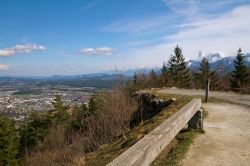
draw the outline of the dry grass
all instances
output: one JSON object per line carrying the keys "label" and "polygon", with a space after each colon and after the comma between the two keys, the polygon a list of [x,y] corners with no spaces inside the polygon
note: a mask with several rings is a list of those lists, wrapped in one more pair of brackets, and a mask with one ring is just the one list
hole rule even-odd
{"label": "dry grass", "polygon": [[36,147],[25,154],[24,161],[23,165],[50,166],[83,165],[85,164],[85,152],[89,152],[101,147],[105,144],[112,142],[117,137],[122,135],[125,140],[126,138],[125,133],[129,130],[130,124],[131,119],[133,114],[138,108],[137,101],[133,99],[127,95],[125,89],[121,86],[115,86],[111,92],[100,93],[97,97],[98,97],[98,102],[94,110],[91,111],[95,112],[84,119],[83,121],[87,127],[85,131],[77,132],[69,129],[63,125],[54,126],[50,128],[48,134],[40,147]]}
{"label": "dry grass", "polygon": [[203,131],[189,130],[183,130],[176,136],[177,144],[175,142],[175,146],[174,146],[169,149],[169,147],[165,148],[161,153],[155,160],[151,165],[154,166],[174,166],[179,165],[179,161],[181,161],[185,156],[188,150],[188,149],[193,142],[193,141],[199,134],[204,133]]}
{"label": "dry grass", "polygon": [[28,153],[24,156],[24,161],[23,165],[38,166],[57,166],[80,165],[84,165],[85,161],[84,147],[85,143],[85,139],[81,135],[74,133],[71,134],[70,137],[66,137],[65,127],[61,126],[57,126],[51,128],[48,135],[45,140],[43,144],[44,146],[40,148],[38,148]]}
{"label": "dry grass", "polygon": [[93,116],[91,116],[86,120],[88,128],[87,131],[88,143],[87,141],[89,151],[99,148],[104,144],[112,142],[117,136],[122,135],[126,139],[125,132],[129,131],[130,123],[133,113],[138,109],[137,101],[128,96],[122,86],[116,86],[111,93],[104,93],[97,97],[101,97],[101,105],[97,108],[96,112],[99,112]]}
{"label": "dry grass", "polygon": [[[146,120],[144,123],[137,127],[127,133],[126,134],[127,139],[125,139],[121,136],[119,137],[114,141],[110,144],[103,145],[101,148],[91,153],[87,154],[87,156],[86,165],[93,166],[100,166],[108,164],[110,162],[142,138],[148,133],[154,129],[171,116],[183,106],[188,103],[191,99],[192,98],[183,97],[179,97],[176,101],[171,104],[155,116],[150,119]],[[169,98],[171,97],[167,96],[165,98],[166,100],[171,99]],[[161,98],[164,97],[165,96],[161,96]]]}
{"label": "dry grass", "polygon": [[[127,95],[125,89],[120,86],[116,86],[111,93],[102,93],[98,96],[101,101],[95,109],[93,114],[89,115],[84,121],[87,127],[83,133],[79,133],[66,130],[65,126],[60,125],[51,127],[47,136],[41,147],[35,148],[24,156],[25,161],[23,165],[49,166],[84,165],[98,166],[105,165],[111,161],[142,138],[148,133],[158,126],[164,121],[171,116],[193,98],[177,96],[177,100],[151,118],[146,120],[138,126],[130,130],[130,123],[133,115],[138,109],[138,102]],[[160,99],[170,100],[173,97],[166,95],[158,95]],[[85,152],[89,152],[86,155]]]}

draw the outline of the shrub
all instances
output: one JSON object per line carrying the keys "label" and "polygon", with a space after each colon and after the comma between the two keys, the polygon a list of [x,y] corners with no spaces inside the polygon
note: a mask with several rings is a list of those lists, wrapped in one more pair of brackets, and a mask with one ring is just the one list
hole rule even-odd
{"label": "shrub", "polygon": [[85,139],[80,135],[74,132],[68,135],[67,134],[65,127],[61,125],[58,125],[56,126],[51,127],[43,143],[43,147],[32,150],[31,153],[27,153],[26,152],[24,165],[34,165],[38,166],[40,165],[53,166],[84,165],[85,159],[84,151]]}
{"label": "shrub", "polygon": [[29,150],[29,149],[42,143],[44,139],[48,132],[49,128],[52,124],[52,116],[51,114],[46,112],[47,113],[32,113],[27,120],[27,123],[20,127],[20,141],[22,152],[25,150]]}
{"label": "shrub", "polygon": [[0,116],[0,165],[4,166],[11,165],[18,165],[18,161],[19,144],[18,135],[13,122],[7,118]]}
{"label": "shrub", "polygon": [[[65,106],[59,97],[56,97],[54,105],[55,111],[44,115],[50,115],[47,120],[43,115],[40,119],[37,117],[29,122],[24,131],[24,140],[33,143],[30,145],[42,145],[29,149],[29,153],[26,153],[24,157],[24,165],[79,165],[83,165],[85,161],[85,152],[89,152],[98,148],[104,144],[109,143],[117,137],[122,135],[126,139],[125,133],[129,130],[132,116],[138,107],[137,101],[129,96],[126,90],[122,84],[119,84],[112,89],[112,91],[106,92],[100,92],[94,95],[91,99],[88,106],[84,104],[79,107],[77,106],[72,108],[72,114],[68,114],[68,106]],[[30,134],[29,131],[33,131]],[[42,123],[47,122],[49,123]]]}
{"label": "shrub", "polygon": [[102,145],[110,142],[118,136],[123,135],[126,140],[125,132],[129,130],[132,114],[137,110],[138,104],[135,100],[128,96],[123,86],[118,85],[113,88],[111,92],[101,93],[97,94],[89,107],[90,111],[92,114],[86,118],[87,131],[86,132],[88,142],[87,144],[90,151],[101,146]]}

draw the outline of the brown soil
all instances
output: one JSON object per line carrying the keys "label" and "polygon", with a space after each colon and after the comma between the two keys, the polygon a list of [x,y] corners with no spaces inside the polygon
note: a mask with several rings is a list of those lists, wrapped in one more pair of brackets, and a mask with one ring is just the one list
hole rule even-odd
{"label": "brown soil", "polygon": [[[210,92],[210,97],[214,97],[223,101],[227,101],[234,104],[224,103],[213,103],[203,104],[202,106],[208,112],[208,116],[204,122],[204,126],[205,134],[201,134],[195,139],[188,152],[185,159],[181,161],[181,165],[188,166],[250,166],[250,95],[243,95],[230,92],[217,92],[213,91],[215,92]],[[192,90],[171,88],[168,88],[157,91],[163,93],[179,95],[198,96],[204,96],[204,90]]]}
{"label": "brown soil", "polygon": [[208,112],[208,116],[204,123],[204,128],[206,133],[199,136],[195,139],[188,152],[185,159],[181,162],[181,165],[186,166],[236,166],[246,166],[250,165],[250,108],[248,107],[223,103],[219,104],[210,103],[208,104],[203,104],[203,106]]}

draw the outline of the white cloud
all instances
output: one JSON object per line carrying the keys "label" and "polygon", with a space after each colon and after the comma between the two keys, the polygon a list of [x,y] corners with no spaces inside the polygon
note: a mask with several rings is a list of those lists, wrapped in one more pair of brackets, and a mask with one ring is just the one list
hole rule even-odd
{"label": "white cloud", "polygon": [[43,51],[47,49],[45,47],[41,45],[31,44],[17,44],[16,46],[9,48],[0,49],[0,56],[5,57],[11,56],[19,53],[31,53],[33,51]]}
{"label": "white cloud", "polygon": [[220,1],[216,0],[206,0],[208,1],[202,0],[161,0],[167,7],[175,13],[181,15],[188,17],[186,18],[192,20],[197,19],[201,17],[206,16],[206,13],[210,12],[210,15],[216,15],[217,12],[220,12],[219,13],[224,10],[228,7],[230,8],[230,5],[233,6],[237,7],[237,5],[243,3],[245,3],[249,0],[237,0],[237,4],[235,0],[224,0]]}
{"label": "white cloud", "polygon": [[161,1],[167,5],[165,6],[167,6],[173,11],[178,14],[189,16],[195,16],[195,14],[199,12],[200,8],[199,9],[201,1],[201,0],[163,0]]}
{"label": "white cloud", "polygon": [[123,68],[135,68],[140,66],[149,67],[161,66],[163,61],[167,61],[170,55],[173,54],[174,47],[178,44],[182,47],[184,55],[186,58],[186,60],[196,58],[198,57],[198,52],[200,51],[207,55],[214,52],[218,52],[223,53],[224,56],[232,56],[236,54],[238,48],[241,47],[243,50],[243,52],[250,52],[250,9],[250,5],[245,5],[236,8],[228,12],[212,18],[210,17],[206,17],[202,19],[188,22],[180,25],[181,27],[178,32],[170,36],[165,36],[165,40],[160,44],[137,49],[132,53],[121,59],[118,59],[114,64]]}
{"label": "white cloud", "polygon": [[9,69],[9,65],[4,64],[0,64],[0,71],[4,71],[8,69]]}
{"label": "white cloud", "polygon": [[111,55],[113,53],[113,49],[109,47],[100,47],[98,48],[85,48],[79,51],[81,54],[88,55]]}
{"label": "white cloud", "polygon": [[122,20],[113,22],[105,27],[104,30],[108,32],[113,32],[124,33],[122,32],[131,33],[135,33],[148,30],[156,27],[162,24],[162,21],[158,21],[159,19],[158,20],[154,19],[139,20],[135,20],[125,19],[126,20]]}
{"label": "white cloud", "polygon": [[81,10],[81,12],[85,12],[98,5],[102,2],[99,0],[100,1],[95,1],[85,5]]}
{"label": "white cloud", "polygon": [[147,18],[127,18],[112,22],[103,28],[103,29],[105,32],[124,33],[131,33],[133,34],[142,32],[145,36],[145,32],[152,30],[159,30],[159,28],[170,28],[177,25],[170,25],[169,22],[172,22],[176,20],[176,16],[169,14],[167,15],[163,14],[159,14],[161,15],[154,16]]}
{"label": "white cloud", "polygon": [[239,47],[243,47],[243,51],[250,51],[250,45],[249,47],[250,40],[249,35],[250,37],[250,5],[246,5],[234,9],[232,11],[215,18],[209,19],[205,19],[198,21],[194,21],[183,25],[179,32],[167,38],[174,42],[181,44],[184,50],[191,54],[187,56],[193,56],[196,51],[197,53],[199,49],[208,53],[215,52],[224,52],[227,57],[234,54]]}

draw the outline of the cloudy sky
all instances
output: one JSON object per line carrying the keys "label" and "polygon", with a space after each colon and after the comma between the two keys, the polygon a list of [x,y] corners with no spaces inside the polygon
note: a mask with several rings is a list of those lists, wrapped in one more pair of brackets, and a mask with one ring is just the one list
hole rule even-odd
{"label": "cloudy sky", "polygon": [[182,47],[186,60],[196,58],[201,51],[204,57],[208,54],[218,52],[224,56],[234,56],[240,46],[244,52],[250,52],[250,0],[70,0],[0,0],[0,75],[23,76],[66,75],[92,73],[116,70],[124,70],[133,68],[152,67],[161,66],[163,61],[167,61],[172,52],[177,43]]}

